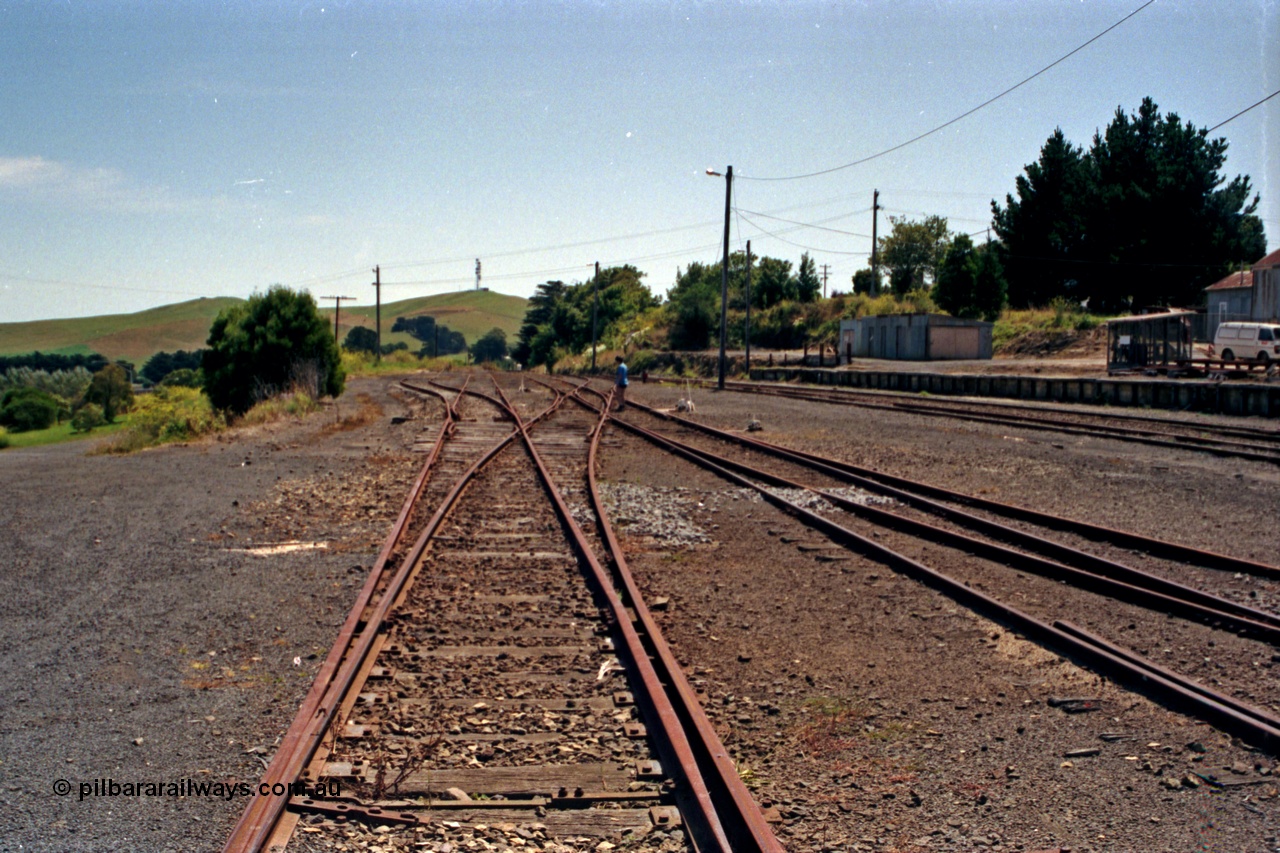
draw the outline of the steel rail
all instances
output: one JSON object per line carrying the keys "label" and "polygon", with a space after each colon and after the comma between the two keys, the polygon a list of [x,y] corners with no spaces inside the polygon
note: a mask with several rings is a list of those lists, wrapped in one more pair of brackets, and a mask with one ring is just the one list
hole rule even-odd
{"label": "steel rail", "polygon": [[[1076,408],[1044,405],[1030,406],[1018,403],[993,400],[947,399],[934,397],[928,405],[940,410],[950,407],[978,407],[986,409],[1001,409],[1019,413],[1020,417],[1033,414],[1059,414],[1078,419],[1095,418],[1186,429],[1238,438],[1253,439],[1269,444],[1280,443],[1280,429],[1214,424],[1194,424],[1171,419],[1117,412],[1104,413],[1081,411]],[[914,393],[908,392],[865,389],[844,390],[833,387],[809,387],[740,381],[727,383],[730,389],[753,393],[762,393],[860,406],[864,400],[886,401],[880,405],[924,405]],[[715,387],[705,380],[698,380],[700,387]]]}
{"label": "steel rail", "polygon": [[[782,488],[810,492],[845,510],[879,524],[1045,577],[1162,612],[1202,621],[1212,626],[1247,634],[1280,646],[1280,617],[1116,563],[1099,560],[1105,567],[1105,574],[1077,568],[856,502],[827,490],[806,485],[667,437],[662,436],[685,455],[695,455],[747,477]],[[1063,550],[1083,558],[1098,559],[1060,545]],[[638,431],[644,428],[628,425]]]}
{"label": "steel rail", "polygon": [[1233,697],[1209,687],[1160,665],[1065,620],[1055,620],[1053,626],[1127,661],[1133,665],[1179,685],[1184,688],[1280,731],[1280,718],[1267,710],[1241,702]]}
{"label": "steel rail", "polygon": [[986,519],[939,504],[929,498],[957,503],[1017,520],[1169,559],[1211,569],[1240,573],[1280,580],[1280,567],[1177,544],[1139,534],[1054,515],[1027,508],[966,494],[888,474],[837,460],[728,432],[685,418],[679,418],[633,401],[629,405],[654,416],[718,438],[814,468],[834,476],[837,472],[849,482],[913,505],[926,511],[946,515],[957,521],[999,532],[999,536],[1019,539],[1024,546],[1048,551],[1050,556],[1060,555],[1062,546]]}
{"label": "steel rail", "polygon": [[[619,582],[624,588],[650,647],[654,663],[662,669],[661,676],[673,694],[672,699],[684,729],[696,731],[697,737],[692,740],[703,775],[714,779],[713,796],[722,819],[731,816],[733,821],[726,826],[736,851],[778,851],[782,849],[754,798],[743,783],[731,759],[646,604],[627,562],[600,495],[596,474],[599,445],[609,408],[607,400],[600,413],[601,421],[592,438],[588,456],[588,483],[590,497]],[[585,403],[575,390],[575,401]]]}
{"label": "steel rail", "polygon": [[[364,584],[300,707],[292,725],[286,732],[262,779],[265,784],[294,781],[311,756],[301,757],[308,744],[307,731],[313,718],[319,713],[346,651],[358,627],[362,615],[380,584],[393,551],[404,535],[412,514],[447,439],[452,433],[459,417],[457,404],[462,395],[452,401],[434,390],[444,406],[444,417],[433,447],[413,484]],[[266,840],[287,805],[282,797],[256,795],[243,811],[224,848],[225,852],[258,850]]]}
{"label": "steel rail", "polygon": [[[878,524],[981,556],[1000,563],[1159,611],[1202,621],[1214,626],[1259,637],[1273,644],[1280,644],[1280,618],[1275,615],[1117,563],[997,525],[1000,531],[1007,531],[1054,546],[1065,556],[1090,568],[1084,569],[1053,561],[853,501],[824,489],[815,488],[662,435],[671,445],[680,447],[682,455],[695,454],[747,477],[779,487],[812,492],[839,507]],[[814,465],[819,472],[838,478],[841,472]],[[618,421],[629,428],[635,426]]]}
{"label": "steel rail", "polygon": [[[1280,639],[1280,617],[1120,563],[1110,560],[899,490],[847,473],[829,465],[796,457],[786,451],[771,455],[876,492],[999,539],[1011,541],[1034,552],[1051,556],[1060,562],[1050,561],[857,503],[826,490],[811,489],[829,501],[886,526],[909,529],[915,535],[926,535],[938,541],[949,541],[956,547],[978,549],[1005,563],[1012,559],[1027,570],[1087,587],[1111,584],[1115,594],[1140,603],[1177,608],[1178,613],[1265,637],[1273,643]],[[722,464],[734,466],[739,472],[761,479],[772,478],[781,488],[812,488],[726,459]]]}
{"label": "steel rail", "polygon": [[[623,639],[626,661],[636,683],[643,687],[642,697],[658,722],[662,733],[657,744],[668,767],[675,768],[685,785],[684,798],[694,814],[686,814],[686,821],[698,850],[731,853],[735,850],[726,834],[685,732],[656,670],[617,591],[569,509],[536,448],[525,424],[514,407],[508,404],[508,409],[516,420],[517,430],[536,469],[542,484],[581,559],[587,564],[597,592],[607,604],[612,620]],[[597,435],[605,419],[602,414],[592,433]],[[495,383],[499,396],[505,397]]]}
{"label": "steel rail", "polygon": [[[471,465],[449,491],[401,563],[358,635],[353,635],[370,600],[362,591],[327,659],[340,660],[335,673],[323,685],[318,679],[313,685],[314,698],[309,694],[289,730],[289,750],[279,749],[268,768],[263,783],[296,781],[320,744],[371,649],[393,604],[436,531],[473,476],[520,435],[519,430],[513,430]],[[287,804],[285,797],[255,793],[223,849],[224,853],[257,853],[268,840]],[[375,585],[372,572],[366,587],[370,597]],[[553,406],[558,406],[563,398],[559,396]],[[550,407],[537,420],[551,412]]]}
{"label": "steel rail", "polygon": [[[841,400],[820,392],[811,392],[804,389],[756,388],[736,384],[731,389],[795,399],[829,402],[866,408],[904,412],[1041,431],[1098,438],[1104,438],[1167,448],[1202,451],[1213,455],[1280,464],[1280,450],[1226,440],[1182,435],[1160,431],[1075,423],[1020,415],[987,414],[942,406],[903,401],[881,403],[862,400]],[[947,406],[976,405],[965,403],[951,403]]]}
{"label": "steel rail", "polygon": [[1188,688],[1097,644],[1083,640],[1067,631],[1038,619],[993,597],[895,551],[785,498],[731,469],[691,452],[649,430],[633,425],[626,425],[656,444],[693,461],[729,481],[757,492],[766,500],[815,529],[863,554],[931,587],[967,606],[1042,644],[1071,656],[1098,672],[1128,685],[1137,692],[1144,692],[1172,709],[1185,711],[1215,724],[1253,744],[1274,753],[1280,752],[1280,729],[1262,719],[1266,712],[1225,696],[1217,699]]}

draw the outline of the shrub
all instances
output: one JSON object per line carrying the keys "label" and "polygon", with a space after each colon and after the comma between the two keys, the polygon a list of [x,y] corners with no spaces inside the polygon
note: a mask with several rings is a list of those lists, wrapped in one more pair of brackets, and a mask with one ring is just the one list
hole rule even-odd
{"label": "shrub", "polygon": [[2,427],[0,427],[0,449],[7,448],[11,443],[6,430]]}
{"label": "shrub", "polygon": [[187,368],[181,368],[170,372],[158,383],[160,387],[176,387],[199,388],[204,384],[200,371]]}
{"label": "shrub", "polygon": [[47,429],[57,422],[62,406],[61,402],[54,396],[34,388],[17,388],[6,391],[0,398],[0,424],[16,432]]}
{"label": "shrub", "polygon": [[133,395],[128,375],[122,367],[116,364],[110,364],[95,373],[89,386],[84,393],[81,405],[93,403],[100,406],[105,422],[114,422],[116,415],[128,411],[133,403]]}
{"label": "shrub", "polygon": [[342,393],[345,375],[341,366],[339,352],[328,324],[320,315],[310,294],[275,285],[265,294],[255,294],[247,302],[221,311],[212,326],[203,360],[204,388],[215,408],[237,414],[245,413],[256,403],[291,389],[302,390],[314,399],[326,395],[335,397]]}
{"label": "shrub", "polygon": [[289,394],[283,394],[258,402],[236,422],[247,425],[256,425],[278,421],[290,417],[300,417],[318,409],[319,405],[315,400],[304,392],[296,392]]}
{"label": "shrub", "polygon": [[226,425],[225,419],[214,410],[207,397],[197,389],[181,387],[161,387],[151,394],[140,397],[130,418],[129,427],[109,449],[113,452],[128,452],[148,446],[171,441],[187,440],[224,429]]}
{"label": "shrub", "polygon": [[354,352],[364,352],[372,354],[378,350],[378,335],[375,330],[361,326],[357,326],[350,329],[342,344],[342,349]]}
{"label": "shrub", "polygon": [[72,430],[76,432],[87,432],[106,423],[104,413],[101,407],[93,403],[86,403],[77,410],[72,418],[71,423]]}

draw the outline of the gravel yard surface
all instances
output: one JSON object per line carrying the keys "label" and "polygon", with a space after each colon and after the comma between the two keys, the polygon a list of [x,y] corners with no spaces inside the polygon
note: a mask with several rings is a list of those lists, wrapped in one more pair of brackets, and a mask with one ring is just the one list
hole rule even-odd
{"label": "gravel yard surface", "polygon": [[[842,851],[1267,851],[1280,850],[1280,797],[1269,756],[1094,675],[874,562],[823,547],[822,539],[750,493],[614,430],[602,453],[602,478],[616,524],[648,599],[669,599],[656,613],[750,787],[778,813],[777,833],[789,851]],[[2,518],[0,756],[3,768],[0,848],[31,851],[218,850],[244,805],[244,797],[163,793],[167,785],[256,783],[335,636],[422,459],[410,449],[436,412],[393,426],[391,416],[412,413],[382,379],[351,381],[341,412],[355,411],[361,394],[381,414],[356,430],[334,431],[332,409],[303,420],[123,457],[85,455],[86,443],[0,453],[11,510]],[[1273,564],[1280,563],[1280,468],[1190,452],[808,402],[694,390],[698,420],[732,430],[759,419],[763,438],[906,477]],[[1273,656],[1261,645],[1167,619],[1141,647],[1159,661],[1280,711]],[[1277,583],[1200,571],[1180,579],[1273,609],[1280,596]],[[1075,621],[1106,634],[1119,621],[1142,618],[1119,606],[1076,614]],[[680,390],[633,383],[632,398],[671,408]],[[470,833],[452,849],[508,849],[505,835]],[[1067,714],[1048,701],[1062,696],[1099,699],[1100,712]],[[965,562],[930,546],[913,555],[949,571]],[[110,784],[159,784],[162,793],[109,796]],[[351,849],[378,850],[379,832],[352,828]],[[1158,560],[1110,551],[1138,568],[1175,573]]]}
{"label": "gravel yard surface", "polygon": [[[821,549],[823,539],[737,487],[688,466],[619,431],[602,464],[631,560],[648,598],[671,599],[659,618],[679,657],[706,692],[709,712],[756,795],[779,810],[778,834],[788,849],[892,851],[1040,850],[1061,847],[1077,851],[1276,851],[1279,807],[1273,758],[1107,681],[867,559]],[[765,439],[938,485],[1274,564],[1280,543],[1276,513],[1280,474],[1271,466],[1078,437],[737,394],[695,391],[698,420],[726,429],[742,429],[753,417],[763,423]],[[1280,707],[1270,647],[1159,616],[1138,626],[1154,641],[1143,645],[1122,633],[1134,608],[1097,605],[1070,618],[1182,671],[1275,710]],[[682,394],[675,389],[632,384],[632,399],[670,408]],[[962,570],[964,558],[928,545],[911,555],[946,572]],[[1099,699],[1100,712],[1069,714],[1049,703],[1064,696]],[[1275,600],[1275,582],[1230,578],[1259,592],[1254,602]],[[1125,553],[1127,562],[1155,570],[1154,561]],[[682,520],[669,536],[662,519]],[[1212,572],[1185,582],[1214,583]]]}
{"label": "gravel yard surface", "polygon": [[[0,520],[0,635],[5,651],[0,661],[1,848],[7,851],[209,851],[219,849],[247,800],[242,796],[158,793],[106,795],[111,784],[257,783],[279,736],[287,729],[401,504],[420,458],[406,451],[423,423],[389,424],[408,407],[387,394],[388,381],[353,380],[337,408],[343,417],[366,405],[381,412],[368,425],[348,431],[326,430],[336,419],[331,407],[300,422],[279,423],[188,446],[171,446],[127,456],[87,455],[88,442],[0,453],[8,510]],[[58,794],[59,779],[70,785],[70,794]]]}

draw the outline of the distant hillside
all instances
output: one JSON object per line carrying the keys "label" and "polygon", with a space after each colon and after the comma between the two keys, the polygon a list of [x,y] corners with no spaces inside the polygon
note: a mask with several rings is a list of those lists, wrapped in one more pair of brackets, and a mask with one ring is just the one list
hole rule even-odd
{"label": "distant hillside", "polygon": [[[198,299],[134,313],[83,318],[0,324],[0,355],[13,355],[36,351],[68,354],[98,352],[111,359],[126,359],[140,365],[156,352],[199,349],[204,346],[213,320],[221,310],[244,300],[232,297]],[[448,327],[463,333],[469,344],[495,326],[504,329],[513,343],[524,315],[526,299],[492,292],[472,290],[386,303],[382,308],[384,344],[402,340],[415,350],[421,345],[403,333],[389,333],[395,317],[429,314]],[[375,306],[342,306],[340,335],[359,324],[370,328],[374,325]],[[320,301],[323,314],[332,322],[333,308]]]}
{"label": "distant hillside", "polygon": [[[415,351],[422,345],[406,334],[389,332],[396,316],[431,315],[439,323],[463,334],[470,344],[494,327],[502,328],[507,334],[509,343],[513,344],[526,310],[526,299],[485,290],[469,290],[457,292],[382,304],[383,344],[402,341]],[[349,328],[358,325],[373,328],[375,313],[374,305],[350,307],[343,305],[340,316],[341,336],[345,338]],[[331,320],[333,311],[332,305],[324,311]]]}
{"label": "distant hillside", "polygon": [[244,301],[233,297],[198,299],[134,313],[81,318],[0,324],[0,355],[12,355],[36,351],[68,354],[98,352],[110,359],[126,359],[139,365],[156,352],[197,349],[204,346],[212,321],[223,308]]}

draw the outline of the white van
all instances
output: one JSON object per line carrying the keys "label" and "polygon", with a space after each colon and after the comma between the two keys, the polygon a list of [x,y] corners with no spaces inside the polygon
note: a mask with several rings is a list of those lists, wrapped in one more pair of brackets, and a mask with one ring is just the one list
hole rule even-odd
{"label": "white van", "polygon": [[1240,322],[1224,322],[1219,325],[1216,331],[1214,341],[1214,349],[1224,361],[1245,360],[1265,363],[1273,359],[1280,359],[1280,326],[1266,323]]}

